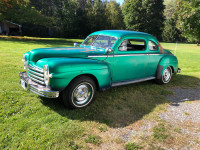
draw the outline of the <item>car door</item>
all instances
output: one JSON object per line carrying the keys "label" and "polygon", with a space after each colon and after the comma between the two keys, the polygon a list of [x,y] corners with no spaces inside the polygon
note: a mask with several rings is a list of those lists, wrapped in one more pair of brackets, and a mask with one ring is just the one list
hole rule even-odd
{"label": "car door", "polygon": [[145,73],[145,69],[148,61],[147,42],[144,38],[139,38],[133,37],[135,38],[125,38],[121,40],[121,42],[118,47],[115,48],[114,60],[114,68],[112,78],[113,82],[119,82],[123,81],[134,80],[144,78],[146,77]]}
{"label": "car door", "polygon": [[161,58],[163,57],[163,53],[160,52],[160,49],[158,45],[158,42],[152,39],[151,38],[148,42],[148,46],[147,47],[149,55],[149,60],[146,68],[147,72],[146,73],[148,77],[155,77],[156,75],[157,68]]}

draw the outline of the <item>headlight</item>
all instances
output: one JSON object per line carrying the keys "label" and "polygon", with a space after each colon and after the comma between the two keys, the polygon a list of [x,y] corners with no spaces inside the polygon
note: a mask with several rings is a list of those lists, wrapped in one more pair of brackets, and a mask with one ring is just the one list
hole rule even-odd
{"label": "headlight", "polygon": [[48,65],[44,65],[44,81],[46,85],[49,85],[49,70]]}
{"label": "headlight", "polygon": [[25,55],[23,55],[23,59],[22,59],[24,67],[25,71],[26,70],[28,66],[28,62],[26,60]]}
{"label": "headlight", "polygon": [[26,61],[25,55],[23,55],[22,61],[24,61],[22,62]]}

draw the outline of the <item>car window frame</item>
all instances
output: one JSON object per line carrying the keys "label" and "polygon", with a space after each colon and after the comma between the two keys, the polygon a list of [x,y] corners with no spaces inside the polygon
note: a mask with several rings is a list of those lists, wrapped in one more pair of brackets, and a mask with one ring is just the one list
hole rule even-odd
{"label": "car window frame", "polygon": [[[148,47],[149,51],[158,51],[159,49],[159,48],[158,44],[156,44],[157,43],[152,40],[149,40],[148,43]],[[149,42],[151,42],[155,44],[156,45],[157,49],[155,50],[150,50],[149,47]]]}
{"label": "car window frame", "polygon": [[[140,37],[126,37],[122,38],[119,42],[118,46],[115,48],[117,48],[117,52],[116,50],[117,54],[133,54],[137,53],[135,54],[140,53],[147,53],[148,48],[147,43],[148,40],[146,38]],[[144,40],[144,41],[146,44],[145,50],[140,50],[126,51],[120,51],[119,48],[121,44],[124,40],[126,40],[127,39],[131,39],[140,40]]]}
{"label": "car window frame", "polygon": [[[103,36],[107,36],[116,38],[116,40],[114,44],[112,45],[111,49],[113,49],[118,42],[118,38],[119,37],[110,35],[104,34],[90,34],[92,35],[88,35],[83,41],[80,45],[82,47],[89,46],[93,46],[91,45],[87,45],[83,44],[87,39],[88,37],[97,35],[97,39],[98,37],[98,36],[102,35]],[[93,41],[92,45],[94,43]],[[101,48],[103,47],[98,47]],[[104,47],[103,49],[105,49]],[[96,40],[96,39],[95,38],[95,40]]]}

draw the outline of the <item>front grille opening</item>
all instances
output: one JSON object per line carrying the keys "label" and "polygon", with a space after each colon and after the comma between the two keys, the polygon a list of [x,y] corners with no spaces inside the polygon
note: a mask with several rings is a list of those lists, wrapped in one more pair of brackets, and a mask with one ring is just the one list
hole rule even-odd
{"label": "front grille opening", "polygon": [[27,73],[30,79],[35,82],[41,85],[45,85],[44,80],[44,73],[43,69],[36,67],[34,67],[30,65],[28,65]]}

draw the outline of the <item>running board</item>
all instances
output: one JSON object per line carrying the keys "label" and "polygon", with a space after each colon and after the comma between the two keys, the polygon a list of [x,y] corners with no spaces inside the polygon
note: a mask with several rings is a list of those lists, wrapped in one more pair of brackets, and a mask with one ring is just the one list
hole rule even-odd
{"label": "running board", "polygon": [[114,82],[112,83],[112,87],[114,87],[124,85],[135,83],[146,81],[154,79],[156,79],[156,77],[147,77],[149,78],[145,78],[134,80],[132,80],[120,82]]}

